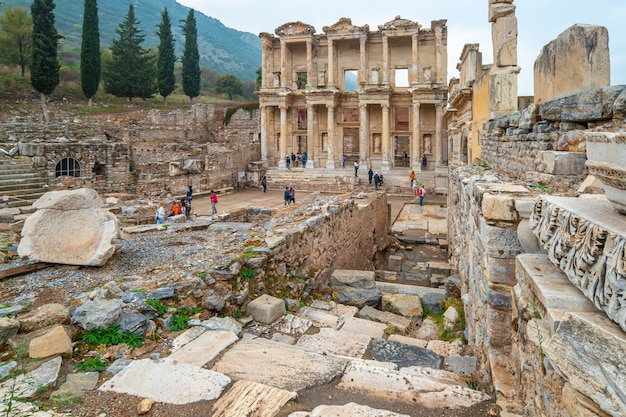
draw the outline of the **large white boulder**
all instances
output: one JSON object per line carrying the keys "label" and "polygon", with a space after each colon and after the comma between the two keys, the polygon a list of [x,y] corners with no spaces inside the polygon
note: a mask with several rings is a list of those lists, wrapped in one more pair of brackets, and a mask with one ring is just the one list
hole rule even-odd
{"label": "large white boulder", "polygon": [[22,232],[22,239],[18,248],[19,257],[26,257],[35,261],[74,265],[101,266],[114,254],[116,246],[112,242],[119,234],[119,223],[116,216],[103,208],[103,201],[93,189],[79,189],[70,191],[55,191],[46,193],[32,205],[38,210],[26,219]]}

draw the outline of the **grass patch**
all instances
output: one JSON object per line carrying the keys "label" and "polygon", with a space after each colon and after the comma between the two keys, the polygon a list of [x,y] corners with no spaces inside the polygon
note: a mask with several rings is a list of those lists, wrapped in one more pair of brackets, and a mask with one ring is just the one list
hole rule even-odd
{"label": "grass patch", "polygon": [[119,330],[119,324],[116,323],[105,329],[96,328],[86,332],[83,334],[82,339],[85,343],[93,345],[104,345],[109,346],[123,343],[132,348],[142,346],[143,342],[143,337],[132,333],[123,332]]}
{"label": "grass patch", "polygon": [[147,305],[155,309],[158,315],[161,316],[166,313],[169,309],[169,307],[163,304],[160,300],[156,299],[149,299],[145,301]]}
{"label": "grass patch", "polygon": [[94,372],[92,371],[100,372],[104,372],[108,366],[107,362],[103,361],[100,357],[95,357],[93,358],[85,359],[75,364],[75,368],[79,371],[84,372]]}

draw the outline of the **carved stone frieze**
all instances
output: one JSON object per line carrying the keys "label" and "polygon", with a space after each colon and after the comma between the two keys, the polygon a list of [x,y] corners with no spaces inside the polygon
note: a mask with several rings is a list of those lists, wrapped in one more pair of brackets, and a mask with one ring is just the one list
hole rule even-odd
{"label": "carved stone frieze", "polygon": [[379,30],[383,31],[392,30],[404,30],[408,29],[417,30],[422,26],[417,22],[406,19],[401,18],[400,16],[396,16],[394,20],[388,22],[383,25],[378,26]]}
{"label": "carved stone frieze", "polygon": [[323,30],[326,34],[349,33],[354,33],[367,34],[369,31],[369,26],[367,25],[362,26],[353,25],[351,19],[343,17],[339,19],[336,23],[330,26],[324,26]]}
{"label": "carved stone frieze", "polygon": [[626,332],[626,226],[621,215],[617,213],[609,202],[604,200],[544,196],[537,200],[529,224],[540,243],[548,252],[550,260],[566,274],[569,280],[581,290],[598,308],[602,310]]}

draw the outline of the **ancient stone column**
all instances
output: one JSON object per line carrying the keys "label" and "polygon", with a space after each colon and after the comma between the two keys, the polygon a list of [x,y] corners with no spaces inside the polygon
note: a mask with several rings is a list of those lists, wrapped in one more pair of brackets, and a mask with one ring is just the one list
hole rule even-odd
{"label": "ancient stone column", "polygon": [[444,143],[443,143],[445,139],[443,133],[443,110],[445,106],[445,102],[440,102],[435,104],[436,113],[435,118],[436,123],[435,136],[436,137],[434,147],[435,145],[436,159],[436,166],[443,166],[443,151]]}
{"label": "ancient stone column", "polygon": [[359,72],[358,76],[359,84],[366,84],[367,82],[366,54],[366,38],[363,34],[360,38],[360,61]]}
{"label": "ancient stone column", "polygon": [[287,48],[285,40],[281,40],[281,77],[280,84],[281,88],[285,88],[286,87],[286,83],[287,61]]}
{"label": "ancient stone column", "polygon": [[328,144],[327,142],[328,156],[326,166],[327,169],[335,169],[334,154],[335,131],[334,120],[334,105],[327,105],[328,115],[327,114],[328,126]]}
{"label": "ancient stone column", "polygon": [[383,84],[388,86],[389,82],[389,52],[388,37],[384,34],[382,38],[383,42],[383,69],[382,67],[383,75]]}
{"label": "ancient stone column", "polygon": [[390,138],[390,133],[389,114],[390,106],[387,102],[382,105],[382,162],[381,171],[384,173],[389,172],[390,168],[389,156]]}
{"label": "ancient stone column", "polygon": [[312,41],[307,39],[306,43],[307,57],[307,78],[306,87],[308,88],[314,84],[312,84],[313,76],[313,70],[312,49]]}
{"label": "ancient stone column", "polygon": [[411,84],[419,84],[419,62],[418,39],[418,34],[412,34],[412,65]]}
{"label": "ancient stone column", "polygon": [[327,80],[327,84],[330,88],[334,86],[334,50],[333,43],[332,39],[328,39],[328,59]]}
{"label": "ancient stone column", "polygon": [[412,170],[417,171],[421,171],[421,164],[420,123],[420,102],[413,102],[413,131],[411,149],[411,164]]}
{"label": "ancient stone column", "polygon": [[434,31],[436,61],[435,59],[436,65],[435,63],[436,71],[436,83],[442,83],[443,65],[444,60],[443,59],[443,47],[442,43],[443,35],[442,37],[443,28],[440,26],[435,26]]}
{"label": "ancient stone column", "polygon": [[315,136],[314,129],[314,105],[308,105],[307,108],[307,159],[306,168],[314,168],[314,158],[315,154],[314,149],[314,140]]}
{"label": "ancient stone column", "polygon": [[279,152],[280,154],[279,167],[286,168],[286,163],[285,159],[287,155],[287,106],[283,103],[280,107],[280,133]]}
{"label": "ancient stone column", "polygon": [[364,168],[368,167],[367,161],[368,149],[368,128],[367,105],[365,104],[359,104],[360,114],[360,136],[359,153],[360,165]]}
{"label": "ancient stone column", "polygon": [[272,54],[273,50],[272,45],[272,35],[265,33],[261,33],[260,37],[262,45],[262,81],[261,88],[268,88],[268,82],[267,80],[268,74],[272,74],[273,70],[273,63]]}
{"label": "ancient stone column", "polygon": [[267,139],[267,114],[268,108],[264,105],[260,107],[261,113],[261,159],[267,167],[267,152],[268,148]]}

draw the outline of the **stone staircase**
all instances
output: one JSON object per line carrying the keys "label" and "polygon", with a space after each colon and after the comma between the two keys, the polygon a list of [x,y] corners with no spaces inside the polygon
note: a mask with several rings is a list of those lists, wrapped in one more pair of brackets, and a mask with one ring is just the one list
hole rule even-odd
{"label": "stone staircase", "polygon": [[39,170],[33,167],[32,163],[30,158],[16,157],[18,158],[4,158],[0,159],[0,194],[9,196],[8,207],[20,207],[30,205],[47,191],[47,173],[43,170]]}
{"label": "stone staircase", "polygon": [[[292,187],[297,191],[350,192],[360,189],[364,191],[373,189],[375,185],[369,185],[367,169],[360,169],[358,178],[354,176],[354,171],[352,167],[341,168],[334,170],[327,170],[323,168],[310,168],[294,167],[290,169],[271,167],[266,172],[267,181],[269,189],[282,190],[286,187]],[[385,174],[383,188],[389,194],[411,195],[411,190],[409,177],[411,172],[409,168],[397,168]],[[424,184],[427,190],[432,193],[436,191],[436,180],[434,171],[415,172],[419,184]]]}

